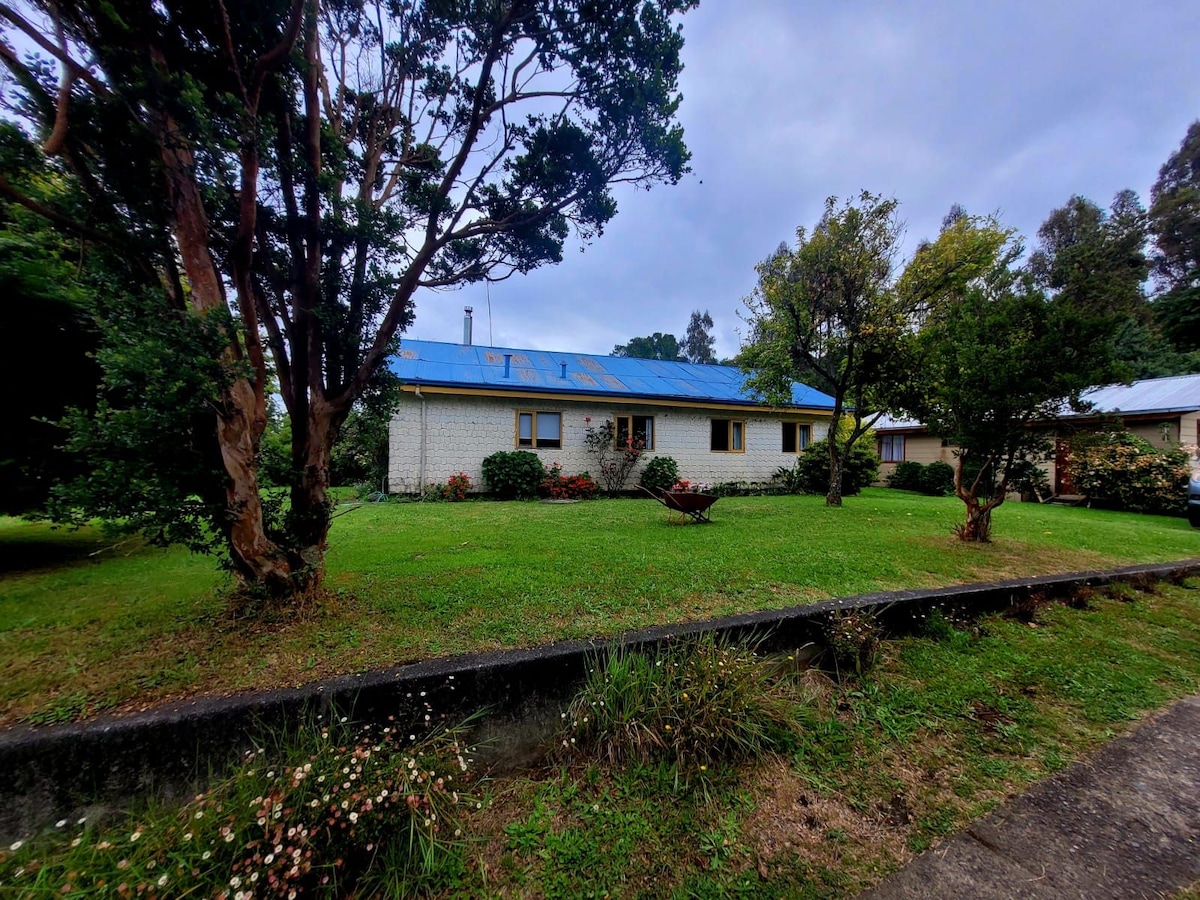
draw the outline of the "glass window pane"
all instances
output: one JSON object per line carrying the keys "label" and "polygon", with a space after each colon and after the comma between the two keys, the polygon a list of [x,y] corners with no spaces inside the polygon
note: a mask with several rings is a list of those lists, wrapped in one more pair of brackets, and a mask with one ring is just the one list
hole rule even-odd
{"label": "glass window pane", "polygon": [[533,418],[531,413],[520,413],[518,419],[519,423],[518,428],[518,436],[521,441],[532,441],[532,432]]}
{"label": "glass window pane", "polygon": [[811,442],[811,426],[807,424],[801,424],[799,427],[799,449],[807,448]]}
{"label": "glass window pane", "polygon": [[733,422],[732,425],[733,440],[731,449],[736,450],[743,450],[743,423],[739,422]]}
{"label": "glass window pane", "polygon": [[713,451],[725,451],[729,449],[729,420],[714,419],[711,423],[711,436],[710,449]]}
{"label": "glass window pane", "polygon": [[539,442],[546,440],[560,440],[561,436],[561,418],[559,413],[545,413],[539,412],[537,415],[537,435]]}
{"label": "glass window pane", "polygon": [[635,426],[635,432],[640,439],[644,441],[646,449],[654,449],[653,417],[639,417]]}
{"label": "glass window pane", "polygon": [[614,443],[617,448],[623,447],[629,435],[629,428],[630,418],[626,416],[617,416],[615,420],[615,424]]}
{"label": "glass window pane", "polygon": [[797,427],[794,423],[786,422],[782,424],[782,452],[787,453],[795,453],[797,449],[796,443]]}

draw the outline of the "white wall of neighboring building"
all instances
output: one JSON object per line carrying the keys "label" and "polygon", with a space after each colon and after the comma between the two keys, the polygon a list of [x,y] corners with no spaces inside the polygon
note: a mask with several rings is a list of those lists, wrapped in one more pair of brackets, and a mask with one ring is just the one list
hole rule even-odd
{"label": "white wall of neighboring building", "polygon": [[[767,481],[780,466],[792,466],[797,454],[782,452],[781,422],[810,422],[813,442],[827,434],[829,417],[768,412],[750,407],[740,411],[584,401],[523,400],[517,397],[475,397],[423,392],[423,400],[406,390],[401,405],[390,424],[388,490],[393,493],[417,493],[423,484],[444,484],[451,475],[465,471],[478,491],[487,489],[482,476],[482,461],[494,452],[514,450],[517,410],[561,412],[562,416],[562,449],[533,448],[547,469],[558,461],[567,475],[596,469],[596,459],[585,450],[584,439],[589,415],[593,428],[616,415],[654,415],[655,447],[643,457],[670,456],[677,462],[680,478],[701,482]],[[745,422],[745,452],[714,452],[710,448],[712,418],[738,419]],[[627,486],[633,487],[642,462]]]}

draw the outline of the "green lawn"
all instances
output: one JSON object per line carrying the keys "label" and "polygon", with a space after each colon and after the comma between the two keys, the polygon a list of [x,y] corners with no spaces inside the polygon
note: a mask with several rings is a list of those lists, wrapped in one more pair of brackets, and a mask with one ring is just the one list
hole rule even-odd
{"label": "green lawn", "polygon": [[64,532],[14,520],[0,520],[0,724],[67,720],[188,694],[298,684],[318,677],[464,651],[534,644],[564,637],[608,636],[633,627],[798,604],[879,589],[922,587],[1200,556],[1200,532],[1180,519],[1014,503],[998,509],[993,545],[961,546],[950,534],[963,509],[959,501],[873,488],[839,509],[826,509],[820,497],[723,498],[716,506],[711,527],[671,527],[662,508],[647,501],[621,500],[562,505],[529,503],[385,504],[354,509],[333,523],[328,583],[339,595],[325,610],[284,625],[250,627],[223,618],[222,582],[211,560],[107,539],[95,531]]}

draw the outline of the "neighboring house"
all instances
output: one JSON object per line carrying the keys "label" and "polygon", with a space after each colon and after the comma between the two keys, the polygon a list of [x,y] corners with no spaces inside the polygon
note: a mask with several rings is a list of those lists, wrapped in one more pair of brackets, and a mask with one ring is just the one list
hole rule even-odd
{"label": "neighboring house", "polygon": [[[1140,380],[1129,385],[1116,384],[1090,388],[1080,398],[1091,407],[1087,412],[1076,413],[1065,407],[1062,415],[1045,426],[1055,440],[1055,457],[1044,465],[1056,494],[1074,494],[1066,468],[1070,440],[1078,434],[1098,430],[1118,419],[1128,431],[1159,447],[1196,446],[1200,441],[1200,374]],[[926,464],[938,460],[954,463],[954,446],[929,433],[921,422],[893,418],[885,415],[875,425],[877,445],[882,462],[880,476],[885,479],[900,461],[911,460]]]}
{"label": "neighboring house", "polygon": [[482,490],[482,461],[494,452],[524,449],[537,453],[547,469],[557,461],[568,475],[596,468],[596,460],[585,449],[585,430],[612,419],[622,440],[630,434],[647,442],[646,459],[663,454],[677,461],[680,477],[699,482],[766,481],[782,466],[791,466],[802,448],[826,435],[833,407],[832,397],[795,383],[791,405],[781,408],[764,407],[744,387],[745,375],[736,367],[513,349],[403,339],[399,352],[388,363],[403,385],[401,406],[390,423],[388,491],[413,494],[429,483],[442,483],[461,470]]}

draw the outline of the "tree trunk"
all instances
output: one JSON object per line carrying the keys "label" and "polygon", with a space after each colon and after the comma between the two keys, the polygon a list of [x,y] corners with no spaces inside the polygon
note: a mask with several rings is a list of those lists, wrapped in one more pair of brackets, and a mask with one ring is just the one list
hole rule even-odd
{"label": "tree trunk", "polygon": [[291,508],[289,519],[290,536],[294,542],[292,550],[295,566],[304,573],[302,580],[307,591],[317,590],[324,576],[324,563],[331,517],[332,502],[329,495],[329,467],[332,448],[345,414],[323,401],[315,400],[309,406],[306,428],[293,430],[293,461],[296,477],[290,492]]}
{"label": "tree trunk", "polygon": [[[284,604],[299,588],[307,591],[308,585],[296,585],[294,566],[287,553],[267,535],[257,476],[257,450],[267,420],[265,386],[261,376],[254,378],[238,373],[222,390],[220,407],[216,413],[216,437],[226,475],[227,531],[231,563],[243,589]],[[223,283],[209,247],[209,227],[203,200],[196,177],[194,159],[174,119],[167,113],[158,113],[155,120],[172,213],[172,228],[190,288],[189,305],[195,314],[205,316],[228,311]],[[229,373],[237,372],[245,362],[238,335],[232,332],[220,361]]]}
{"label": "tree trunk", "polygon": [[993,507],[992,503],[980,504],[977,497],[971,495],[964,499],[967,508],[965,522],[956,529],[958,537],[965,542],[990,542],[991,524],[991,519]]}
{"label": "tree trunk", "polygon": [[962,542],[990,542],[992,523],[992,510],[1003,502],[1008,476],[1006,471],[999,487],[997,496],[981,504],[978,492],[983,473],[990,461],[983,467],[970,488],[963,485],[963,478],[966,458],[960,454],[955,472],[955,493],[966,505],[966,520],[955,528],[955,533]]}
{"label": "tree trunk", "polygon": [[826,500],[826,506],[842,507],[842,477],[843,469],[841,455],[835,447],[832,437],[829,442],[830,456],[829,464],[830,474],[830,480]]}

